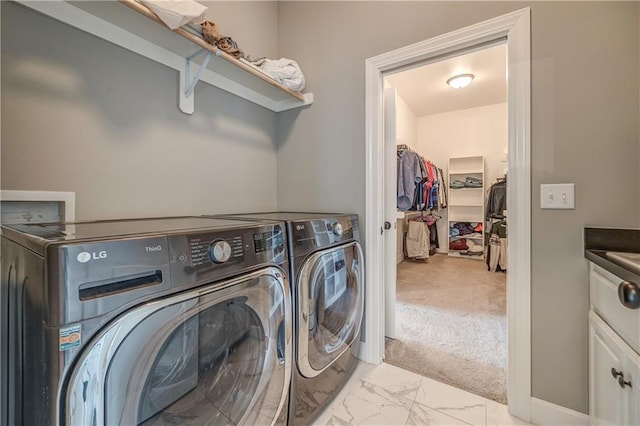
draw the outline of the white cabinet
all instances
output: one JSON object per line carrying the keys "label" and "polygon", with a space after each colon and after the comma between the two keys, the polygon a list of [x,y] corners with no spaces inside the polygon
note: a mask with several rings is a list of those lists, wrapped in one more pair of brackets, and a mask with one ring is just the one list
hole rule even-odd
{"label": "white cabinet", "polygon": [[[590,423],[594,425],[640,425],[640,356],[598,313],[610,316],[609,309],[604,309],[605,305],[602,294],[595,291],[603,285],[610,286],[617,285],[621,280],[607,272],[603,274],[601,268],[591,264],[592,271],[590,281],[591,310],[589,314],[589,389]],[[619,310],[629,310],[620,303]]]}
{"label": "white cabinet", "polygon": [[[448,169],[448,223],[449,227],[448,238],[448,254],[451,256],[466,257],[480,260],[484,259],[484,253],[477,255],[462,254],[467,250],[451,249],[451,242],[464,239],[468,242],[467,246],[472,245],[479,245],[484,248],[484,222],[485,200],[485,165],[483,156],[470,156],[449,158]],[[483,229],[468,235],[452,235],[451,227],[460,222],[468,223],[474,228],[480,224]]]}
{"label": "white cabinet", "polygon": [[640,358],[637,354],[631,353],[629,348],[605,322],[592,311],[590,317],[590,413],[592,425],[636,425],[638,417],[638,375],[640,371]]}

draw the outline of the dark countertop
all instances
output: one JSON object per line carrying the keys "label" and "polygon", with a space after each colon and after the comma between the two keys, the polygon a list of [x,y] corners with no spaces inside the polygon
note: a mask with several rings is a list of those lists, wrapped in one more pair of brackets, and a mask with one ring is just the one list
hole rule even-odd
{"label": "dark countertop", "polygon": [[601,228],[593,227],[584,227],[585,258],[598,265],[608,271],[625,280],[640,283],[640,274],[636,273],[632,268],[607,256],[607,252],[630,253],[640,253],[640,229]]}

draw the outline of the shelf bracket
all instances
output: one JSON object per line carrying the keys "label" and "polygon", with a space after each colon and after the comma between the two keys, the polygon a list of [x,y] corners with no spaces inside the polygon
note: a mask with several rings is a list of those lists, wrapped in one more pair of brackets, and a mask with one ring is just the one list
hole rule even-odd
{"label": "shelf bracket", "polygon": [[[185,65],[183,70],[180,70],[180,75],[179,106],[181,111],[187,114],[193,114],[194,110],[194,90],[203,73],[206,69],[209,62],[213,54],[212,52],[206,49],[201,49],[185,59]],[[192,77],[191,68],[192,61],[203,53],[207,53],[202,63],[196,73]],[[215,55],[220,57],[220,51],[216,51]]]}

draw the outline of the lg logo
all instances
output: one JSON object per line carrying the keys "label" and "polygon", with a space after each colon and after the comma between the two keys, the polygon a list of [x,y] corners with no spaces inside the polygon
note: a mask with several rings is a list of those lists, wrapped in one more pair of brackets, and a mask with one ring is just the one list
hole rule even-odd
{"label": "lg logo", "polygon": [[86,263],[90,261],[91,260],[95,260],[106,259],[107,257],[107,252],[105,251],[102,251],[98,252],[80,252],[77,256],[77,258],[78,262],[82,263]]}

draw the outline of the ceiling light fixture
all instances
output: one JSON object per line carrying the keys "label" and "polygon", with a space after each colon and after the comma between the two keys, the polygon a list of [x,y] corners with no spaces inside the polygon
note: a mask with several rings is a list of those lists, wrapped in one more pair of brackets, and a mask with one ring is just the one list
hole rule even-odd
{"label": "ceiling light fixture", "polygon": [[447,84],[454,89],[461,89],[469,86],[474,78],[474,74],[460,74],[452,77],[447,80]]}

